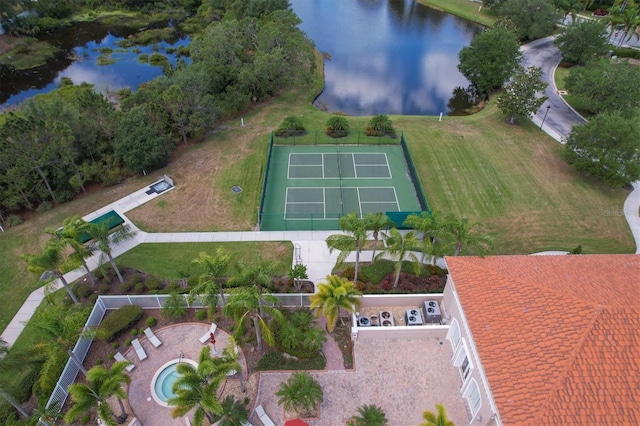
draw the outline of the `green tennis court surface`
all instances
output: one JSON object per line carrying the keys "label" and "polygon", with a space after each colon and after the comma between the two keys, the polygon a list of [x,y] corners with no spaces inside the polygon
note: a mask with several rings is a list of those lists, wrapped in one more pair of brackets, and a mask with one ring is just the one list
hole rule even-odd
{"label": "green tennis court surface", "polygon": [[342,215],[355,211],[361,216],[367,213],[417,211],[423,211],[411,178],[401,145],[338,145],[296,146],[272,145],[268,175],[265,185],[260,226],[260,230],[328,230],[339,229],[338,220]]}

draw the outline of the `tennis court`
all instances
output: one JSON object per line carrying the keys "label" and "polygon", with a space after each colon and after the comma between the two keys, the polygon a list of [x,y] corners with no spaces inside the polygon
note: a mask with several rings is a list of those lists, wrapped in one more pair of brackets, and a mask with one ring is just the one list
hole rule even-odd
{"label": "tennis court", "polygon": [[428,209],[424,196],[414,185],[412,163],[403,144],[387,145],[277,145],[270,143],[260,208],[260,230],[339,230],[338,220],[341,216],[356,211],[360,217],[369,213],[414,212]]}

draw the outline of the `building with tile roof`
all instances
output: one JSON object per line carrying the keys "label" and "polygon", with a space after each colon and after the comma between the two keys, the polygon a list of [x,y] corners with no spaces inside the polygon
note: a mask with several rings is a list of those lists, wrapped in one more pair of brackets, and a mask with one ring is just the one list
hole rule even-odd
{"label": "building with tile roof", "polygon": [[546,424],[561,425],[640,425],[640,255],[572,255],[568,256],[518,256],[448,257],[449,276],[442,300],[443,317],[449,326],[447,339],[454,349],[453,365],[459,368],[463,383],[460,391],[468,406],[471,424],[540,425]]}

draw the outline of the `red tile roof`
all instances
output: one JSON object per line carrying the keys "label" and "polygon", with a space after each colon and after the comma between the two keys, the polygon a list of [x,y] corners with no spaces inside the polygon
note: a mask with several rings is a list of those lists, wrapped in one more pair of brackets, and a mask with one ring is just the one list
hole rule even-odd
{"label": "red tile roof", "polygon": [[447,257],[447,264],[501,418],[504,424],[602,425],[607,424],[640,425],[640,255],[570,255],[566,256],[521,256]]}

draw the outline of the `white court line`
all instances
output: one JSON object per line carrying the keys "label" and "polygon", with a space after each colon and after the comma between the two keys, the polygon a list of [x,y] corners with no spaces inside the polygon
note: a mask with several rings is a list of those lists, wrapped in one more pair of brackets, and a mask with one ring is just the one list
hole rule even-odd
{"label": "white court line", "polygon": [[358,206],[359,208],[359,217],[363,218],[362,209],[362,203],[360,199],[360,187],[355,188],[357,189]]}

